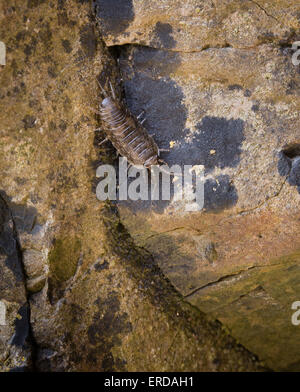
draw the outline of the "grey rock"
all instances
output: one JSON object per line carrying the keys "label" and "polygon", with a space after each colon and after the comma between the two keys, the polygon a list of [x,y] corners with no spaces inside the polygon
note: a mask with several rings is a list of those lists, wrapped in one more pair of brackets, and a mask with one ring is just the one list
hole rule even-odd
{"label": "grey rock", "polygon": [[23,273],[21,255],[16,235],[15,226],[8,205],[0,195],[0,352],[0,371],[11,371],[17,368],[24,370],[31,368],[31,355],[32,351],[29,333],[29,310],[25,287],[25,281]]}

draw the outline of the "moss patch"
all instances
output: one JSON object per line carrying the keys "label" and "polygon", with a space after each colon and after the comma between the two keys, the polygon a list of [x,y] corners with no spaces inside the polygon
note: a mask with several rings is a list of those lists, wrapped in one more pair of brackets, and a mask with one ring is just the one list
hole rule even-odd
{"label": "moss patch", "polygon": [[75,237],[71,238],[64,238],[56,239],[54,246],[49,255],[50,276],[53,283],[61,283],[66,281],[72,277],[75,273],[81,249],[81,243],[79,239]]}
{"label": "moss patch", "polygon": [[229,330],[231,334],[245,347],[259,356],[267,366],[277,371],[288,370],[299,371],[300,329],[292,324],[291,319],[293,312],[291,306],[293,302],[299,300],[300,280],[300,252],[298,251],[293,254],[274,259],[270,265],[258,266],[236,275],[231,278],[207,287],[199,291],[189,299],[191,303],[222,322]]}

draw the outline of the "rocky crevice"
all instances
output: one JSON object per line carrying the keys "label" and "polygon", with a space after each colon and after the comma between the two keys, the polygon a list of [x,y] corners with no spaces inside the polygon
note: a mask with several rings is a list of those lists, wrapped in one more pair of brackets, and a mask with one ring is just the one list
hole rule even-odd
{"label": "rocky crevice", "polygon": [[[283,265],[284,261],[279,263],[275,263],[256,265],[250,266],[246,269],[241,270],[237,272],[227,275],[222,276],[218,279],[214,281],[209,282],[202,286],[195,289],[189,293],[185,295],[184,294],[184,298],[188,298],[201,291],[211,287],[214,288],[218,288],[218,285],[222,283],[230,283],[235,281],[243,277],[249,273],[247,272],[257,269],[261,269],[267,267],[271,268],[271,267]],[[244,294],[242,295],[248,295],[246,294],[248,293]]]}
{"label": "rocky crevice", "polygon": [[272,15],[260,4],[256,1],[252,0],[249,0],[253,3],[263,11],[268,17],[273,18],[276,22],[280,23],[280,22],[277,18]]}
{"label": "rocky crevice", "polygon": [[[35,365],[36,355],[38,348],[33,333],[31,322],[30,294],[26,288],[26,276],[25,267],[23,261],[23,254],[20,243],[19,235],[12,211],[7,200],[0,194],[0,204],[2,204],[1,208],[4,207],[12,222],[12,233],[16,248],[17,262],[21,268],[21,272],[24,292],[25,294],[25,302],[22,306],[24,312],[20,313],[18,317],[15,321],[16,330],[10,344],[20,346],[22,351],[24,349],[26,360],[24,366],[20,365],[17,367],[10,370],[15,371],[35,371]],[[21,325],[22,331],[17,331],[18,320],[22,320]],[[17,338],[17,333],[26,334],[21,338]],[[9,277],[4,275],[0,278],[5,279],[9,279]],[[4,361],[4,363],[8,361],[9,353],[8,356]],[[14,267],[12,264],[12,268],[18,269],[18,266]],[[4,235],[4,230],[0,235]],[[13,357],[10,361],[14,362]],[[6,245],[4,241],[2,245]],[[6,293],[0,293],[3,295]]]}

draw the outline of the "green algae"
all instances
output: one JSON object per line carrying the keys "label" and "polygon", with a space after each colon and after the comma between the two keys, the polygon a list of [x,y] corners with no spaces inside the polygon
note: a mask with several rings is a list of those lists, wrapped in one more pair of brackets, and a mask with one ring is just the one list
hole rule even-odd
{"label": "green algae", "polygon": [[64,282],[71,278],[75,274],[81,250],[81,241],[76,237],[71,237],[69,238],[62,238],[56,239],[53,249],[50,251],[49,256],[50,275],[52,280],[57,283]]}
{"label": "green algae", "polygon": [[189,299],[191,303],[221,322],[227,327],[233,337],[244,346],[259,356],[261,360],[265,362],[267,366],[277,371],[288,370],[299,371],[300,351],[300,328],[292,324],[291,319],[293,312],[291,306],[293,302],[299,300],[300,284],[300,252],[296,251],[292,254],[275,259],[265,265],[257,265],[247,271],[243,271],[224,282],[220,282],[200,290]]}

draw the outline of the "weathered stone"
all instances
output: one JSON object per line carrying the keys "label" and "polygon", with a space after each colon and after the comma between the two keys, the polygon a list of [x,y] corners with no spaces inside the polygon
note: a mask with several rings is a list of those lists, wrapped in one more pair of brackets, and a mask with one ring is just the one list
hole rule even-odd
{"label": "weathered stone", "polygon": [[[98,125],[93,110],[99,103],[99,93],[96,81],[97,76],[106,89],[108,78],[115,87],[118,71],[114,60],[95,33],[90,3],[81,1],[67,0],[53,3],[41,1],[15,2],[14,7],[3,3],[1,18],[9,18],[7,25],[0,24],[0,37],[8,47],[7,66],[1,69],[1,97],[0,101],[1,143],[0,147],[1,187],[7,194],[7,202],[12,213],[27,276],[27,294],[22,280],[23,293],[29,295],[30,315],[30,326],[35,349],[35,370],[66,371],[149,370],[263,370],[259,360],[227,334],[219,323],[209,321],[204,314],[190,306],[163,275],[149,253],[137,248],[120,221],[116,209],[99,202],[94,194],[95,176],[94,169],[101,163],[113,162],[113,150],[95,149],[102,136],[93,136]],[[15,324],[18,332],[14,338],[15,346],[22,344],[28,332],[26,305],[13,311],[23,317]],[[13,249],[14,241],[10,239],[4,243],[8,250]],[[11,293],[11,301],[15,301],[21,293]],[[10,278],[4,281],[15,288],[14,280]],[[1,350],[6,354],[7,344],[5,340]]]}
{"label": "weathered stone", "polygon": [[21,371],[31,368],[31,356],[32,352],[29,337],[29,310],[25,288],[25,280],[23,274],[21,256],[18,246],[18,241],[13,220],[7,204],[0,195],[0,371]]}
{"label": "weathered stone", "polygon": [[45,257],[42,252],[31,249],[23,251],[23,263],[26,275],[26,287],[29,292],[36,292],[41,290],[45,284],[48,271],[47,259]]}
{"label": "weathered stone", "polygon": [[299,16],[299,3],[295,0],[289,2],[288,4],[284,1],[269,2],[264,0],[255,1],[251,0],[243,1],[217,0],[213,1],[195,0],[182,1],[178,0],[164,0],[160,1],[144,0],[97,0],[97,14],[100,20],[105,41],[108,46],[116,45],[135,44],[178,51],[199,51],[208,47],[225,47],[252,48],[261,44],[272,42],[279,44],[286,44],[292,42],[299,32],[300,27]]}
{"label": "weathered stone", "polygon": [[[97,250],[102,253],[101,260],[105,268],[99,268],[99,257],[95,258],[95,249],[91,250],[95,259],[85,271],[79,271],[76,278],[65,291],[63,298],[52,307],[47,300],[46,291],[35,294],[31,298],[32,320],[36,338],[43,349],[38,352],[37,365],[40,370],[113,371],[198,370],[202,369],[217,370],[234,368],[239,371],[244,368],[260,370],[254,359],[241,347],[235,345],[234,341],[221,330],[219,324],[207,321],[202,314],[194,310],[186,303],[180,303],[180,298],[154,264],[152,257],[148,254],[137,250],[112,210],[106,208],[100,212],[95,206],[92,215],[96,218],[97,226],[101,229],[104,248]],[[172,363],[167,359],[172,357]]]}
{"label": "weathered stone", "polygon": [[270,266],[257,266],[200,288],[190,295],[190,301],[207,313],[211,314],[227,325],[239,341],[243,341],[246,346],[254,352],[263,352],[266,362],[274,369],[280,371],[297,371],[299,364],[299,343],[300,332],[298,327],[292,324],[291,319],[293,313],[291,306],[298,296],[299,290],[299,252],[293,255],[274,260]]}
{"label": "weathered stone", "polygon": [[[200,164],[205,166],[207,177],[205,204],[207,210],[220,210],[234,206],[238,211],[251,209],[276,196],[285,180],[278,170],[279,154],[285,147],[296,142],[300,122],[297,112],[300,104],[298,88],[291,96],[288,87],[292,81],[300,87],[300,76],[291,61],[291,52],[273,48],[268,46],[261,46],[254,57],[251,52],[234,49],[214,49],[192,54],[163,52],[141,47],[133,47],[123,53],[120,63],[122,67],[129,106],[135,114],[144,110],[147,120],[146,125],[150,133],[154,133],[156,141],[161,148],[168,148],[172,142],[171,152],[162,154],[169,164]],[[214,64],[214,75],[210,73],[208,67]],[[298,197],[296,189],[293,198],[296,202]],[[251,96],[244,96],[247,90],[251,91]],[[239,68],[239,74],[234,73],[233,68]],[[269,70],[273,70],[269,77],[265,76]]]}
{"label": "weathered stone", "polygon": [[[181,2],[175,1],[125,1],[117,13],[113,12],[117,2],[97,1],[97,13],[106,45],[118,47],[116,51],[125,88],[125,97],[129,108],[136,116],[144,110],[146,119],[145,126],[160,148],[171,150],[160,155],[169,165],[178,164],[201,165],[205,166],[204,208],[201,212],[187,213],[183,203],[180,208],[171,201],[123,201],[118,203],[121,219],[138,245],[149,250],[163,271],[179,291],[190,301],[199,288],[214,286],[216,282],[227,282],[227,277],[239,277],[241,272],[263,267],[272,271],[273,260],[295,254],[299,248],[299,180],[300,80],[299,67],[293,65],[291,46],[300,33],[299,18],[300,7],[298,3],[254,1]],[[289,327],[283,339],[272,340],[271,347],[261,343],[269,332],[264,326],[261,318],[256,322],[254,312],[242,312],[242,301],[228,307],[224,323],[231,326],[230,317],[241,312],[248,327],[233,326],[233,330],[239,341],[264,358],[269,366],[278,369],[291,366],[295,371],[300,360],[297,350],[287,349],[293,345],[293,330]],[[287,310],[281,314],[265,299],[262,313],[270,313],[278,336],[290,321],[287,315],[295,298],[285,295]],[[254,279],[259,294],[266,299],[272,297],[267,279],[262,285]],[[292,277],[283,267],[280,273],[288,292]],[[241,295],[247,295],[248,280],[241,289]],[[218,306],[226,306],[223,291]],[[211,295],[219,297],[217,284]],[[246,335],[251,328],[252,345]],[[201,310],[201,299],[193,302]],[[219,317],[217,310],[213,315]]]}
{"label": "weathered stone", "polygon": [[43,261],[43,255],[41,252],[30,249],[31,250],[25,250],[23,253],[23,261],[26,274],[29,279],[34,278],[41,275],[41,274],[45,273],[45,264]]}

